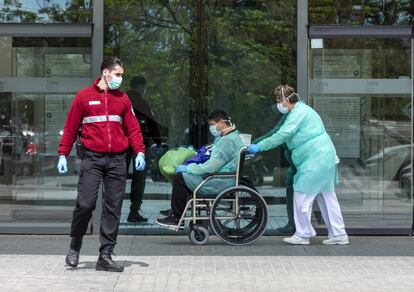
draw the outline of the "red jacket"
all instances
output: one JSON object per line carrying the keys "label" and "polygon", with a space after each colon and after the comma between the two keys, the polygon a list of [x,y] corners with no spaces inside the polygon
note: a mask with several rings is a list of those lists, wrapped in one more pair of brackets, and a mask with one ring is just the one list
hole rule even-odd
{"label": "red jacket", "polygon": [[93,151],[103,153],[118,153],[124,151],[131,145],[136,155],[139,152],[145,153],[145,148],[139,124],[136,118],[130,101],[127,95],[119,90],[112,90],[104,91],[98,85],[100,79],[97,79],[94,84],[78,92],[75,97],[68,113],[64,127],[63,134],[58,150],[59,155],[63,155],[68,156],[76,139],[79,127],[81,127],[81,141],[86,148]]}

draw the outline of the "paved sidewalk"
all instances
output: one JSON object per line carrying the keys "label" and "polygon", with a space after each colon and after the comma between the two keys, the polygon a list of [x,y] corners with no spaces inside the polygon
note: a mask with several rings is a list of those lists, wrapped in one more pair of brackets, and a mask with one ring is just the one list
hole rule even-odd
{"label": "paved sidewalk", "polygon": [[235,247],[227,245],[213,237],[207,246],[195,246],[190,244],[187,237],[179,236],[120,236],[116,250],[118,261],[123,262],[126,270],[122,273],[95,272],[94,267],[97,258],[98,236],[87,236],[81,253],[80,266],[75,270],[64,265],[64,257],[69,241],[67,236],[55,236],[1,235],[0,240],[0,291],[176,291],[267,291],[414,291],[414,237],[351,237],[351,246],[321,246],[322,237],[316,238],[311,246],[291,246],[283,244],[280,237],[263,237],[251,246]]}

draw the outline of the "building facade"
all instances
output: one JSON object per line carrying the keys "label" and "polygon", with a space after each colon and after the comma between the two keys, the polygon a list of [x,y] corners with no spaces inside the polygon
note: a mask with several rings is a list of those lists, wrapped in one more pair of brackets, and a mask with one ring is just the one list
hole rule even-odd
{"label": "building facade", "polygon": [[[69,157],[69,174],[60,177],[56,172],[57,149],[66,115],[76,92],[94,81],[99,75],[99,65],[105,55],[118,55],[125,64],[125,77],[122,88],[128,92],[132,78],[140,80],[139,93],[153,112],[160,131],[163,147],[148,146],[148,167],[142,213],[150,221],[140,224],[128,224],[130,179],[124,201],[120,232],[126,234],[171,234],[153,224],[159,210],[169,208],[171,185],[159,174],[157,162],[162,150],[187,145],[199,146],[209,143],[207,114],[214,109],[222,109],[228,112],[240,131],[258,137],[272,128],[281,116],[276,112],[272,91],[278,84],[287,83],[295,87],[302,98],[320,114],[341,158],[339,170],[341,179],[337,191],[347,228],[351,234],[412,234],[413,218],[412,166],[413,154],[413,76],[414,58],[413,47],[414,3],[409,0],[287,0],[226,0],[220,1],[198,0],[70,0],[42,1],[22,0],[18,1],[0,1],[0,165],[0,233],[68,233],[76,195],[79,163],[74,150]],[[286,223],[284,177],[288,165],[280,148],[249,160],[244,175],[254,182],[268,203],[270,217],[267,234],[275,234],[275,230]],[[99,228],[99,216],[95,215],[91,223],[91,233]],[[324,227],[317,210],[313,219],[317,227]],[[149,146],[155,142],[148,133]]]}

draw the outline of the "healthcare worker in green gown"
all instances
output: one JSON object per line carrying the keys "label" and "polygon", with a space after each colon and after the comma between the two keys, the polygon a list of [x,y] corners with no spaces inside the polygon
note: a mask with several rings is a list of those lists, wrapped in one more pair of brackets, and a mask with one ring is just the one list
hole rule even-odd
{"label": "healthcare worker in green gown", "polygon": [[[293,234],[295,231],[294,217],[293,204],[293,178],[296,173],[296,169],[292,161],[292,153],[285,144],[282,145],[285,157],[289,164],[289,168],[288,169],[285,177],[286,191],[286,208],[288,221],[286,225],[275,230],[278,232],[285,234]],[[276,133],[281,127],[284,123],[287,117],[287,113],[283,113],[280,119],[274,128],[262,136],[255,139],[252,143],[256,144],[269,137]],[[282,102],[281,99],[276,99],[277,104]],[[277,88],[274,93],[277,98]]]}
{"label": "healthcare worker in green gown", "polygon": [[303,103],[299,102],[299,98],[292,87],[285,85],[278,87],[278,94],[282,99],[282,103],[277,104],[281,111],[288,112],[285,122],[277,132],[257,144],[251,144],[248,148],[248,153],[256,153],[269,150],[285,143],[292,153],[292,160],[297,170],[293,180],[294,196],[294,218],[296,230],[295,234],[291,237],[283,239],[285,243],[310,245],[310,238],[317,235],[311,223],[312,205],[316,198],[328,231],[328,239],[321,243],[326,244],[348,244],[349,242],[340,208],[335,191],[335,186],[338,181],[338,172],[337,165],[339,161],[333,144],[327,132],[319,115],[310,107]]}

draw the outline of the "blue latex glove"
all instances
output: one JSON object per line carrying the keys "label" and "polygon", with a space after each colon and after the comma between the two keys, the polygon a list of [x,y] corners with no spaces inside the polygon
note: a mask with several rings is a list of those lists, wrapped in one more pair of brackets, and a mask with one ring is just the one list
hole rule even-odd
{"label": "blue latex glove", "polygon": [[135,159],[135,169],[138,171],[143,171],[145,168],[146,167],[145,156],[143,153],[138,153],[138,154]]}
{"label": "blue latex glove", "polygon": [[187,166],[185,165],[178,165],[176,168],[176,173],[186,172],[187,168]]}
{"label": "blue latex glove", "polygon": [[247,152],[252,154],[256,154],[256,153],[260,152],[260,149],[257,144],[250,144],[247,149]]}
{"label": "blue latex glove", "polygon": [[62,156],[59,156],[59,160],[57,165],[57,169],[59,174],[63,174],[67,172],[67,160],[65,156],[64,155],[60,155]]}

